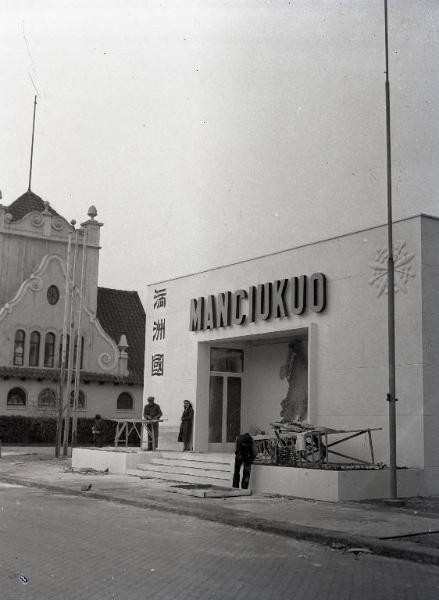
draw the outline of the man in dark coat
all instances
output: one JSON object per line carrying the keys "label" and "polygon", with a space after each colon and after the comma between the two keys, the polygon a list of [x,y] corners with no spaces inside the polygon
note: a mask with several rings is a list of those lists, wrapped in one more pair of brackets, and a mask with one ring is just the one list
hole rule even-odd
{"label": "man in dark coat", "polygon": [[233,487],[239,488],[240,470],[243,465],[243,471],[241,485],[242,489],[248,489],[251,470],[251,464],[256,456],[256,452],[254,442],[252,437],[249,433],[245,433],[238,436],[236,440],[235,461],[233,483]]}
{"label": "man in dark coat", "polygon": [[152,395],[147,398],[147,403],[144,408],[143,413],[143,418],[147,421],[152,421],[147,424],[148,438],[148,450],[154,450],[158,447],[159,425],[159,421],[162,416],[162,412],[159,405],[155,403],[155,399]]}

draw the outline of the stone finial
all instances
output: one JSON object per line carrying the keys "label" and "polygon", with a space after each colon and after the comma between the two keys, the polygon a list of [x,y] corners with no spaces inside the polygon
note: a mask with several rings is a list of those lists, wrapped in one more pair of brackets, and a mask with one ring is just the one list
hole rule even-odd
{"label": "stone finial", "polygon": [[88,212],[89,219],[81,224],[81,227],[83,227],[87,234],[87,244],[93,246],[99,246],[99,240],[100,236],[99,231],[100,228],[103,224],[97,221],[95,218],[98,214],[95,206],[91,205]]}
{"label": "stone finial", "polygon": [[127,354],[128,344],[127,339],[125,334],[122,334],[119,341],[118,346],[120,352],[119,356],[118,365],[118,374],[121,376],[126,376],[129,374],[128,367],[128,352]]}
{"label": "stone finial", "polygon": [[5,218],[5,222],[10,224],[13,219],[13,215],[10,213],[6,213]]}
{"label": "stone finial", "polygon": [[98,213],[96,207],[93,205],[91,205],[88,210],[88,216],[93,220],[94,220]]}
{"label": "stone finial", "polygon": [[118,346],[119,350],[122,352],[126,352],[128,348],[128,344],[127,339],[125,334],[122,334],[119,341]]}

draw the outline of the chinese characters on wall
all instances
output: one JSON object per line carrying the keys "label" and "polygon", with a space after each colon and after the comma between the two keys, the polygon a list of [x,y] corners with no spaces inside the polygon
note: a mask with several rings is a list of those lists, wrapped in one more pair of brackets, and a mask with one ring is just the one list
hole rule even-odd
{"label": "chinese characters on wall", "polygon": [[[166,310],[167,292],[166,288],[154,289],[153,305],[154,315],[152,331],[152,342],[160,342],[165,340],[166,324],[166,320],[162,313],[165,308]],[[152,353],[151,362],[151,376],[164,376],[164,359],[165,357],[163,352]]]}
{"label": "chinese characters on wall", "polygon": [[154,321],[153,328],[153,341],[164,340],[165,336],[165,319],[163,318],[164,319],[159,319],[156,321]]}
{"label": "chinese characters on wall", "polygon": [[157,290],[154,290],[154,296],[153,305],[154,309],[165,308],[166,306],[166,294],[167,292],[165,288]]}
{"label": "chinese characters on wall", "polygon": [[151,374],[153,375],[162,376],[164,371],[164,354],[153,354],[152,357],[152,363]]}

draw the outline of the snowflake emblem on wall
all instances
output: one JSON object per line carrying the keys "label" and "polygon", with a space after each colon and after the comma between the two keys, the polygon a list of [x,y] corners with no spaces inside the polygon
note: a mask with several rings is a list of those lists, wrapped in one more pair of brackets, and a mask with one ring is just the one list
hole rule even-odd
{"label": "snowflake emblem on wall", "polygon": [[[415,255],[407,252],[406,245],[406,241],[397,241],[394,245],[394,284],[395,294],[399,291],[406,293],[408,280],[416,276],[412,269],[412,261]],[[369,281],[370,284],[378,289],[378,298],[384,293],[387,293],[388,289],[387,264],[388,256],[388,249],[384,249],[378,248],[375,257],[375,262],[369,265],[373,271],[373,275]]]}

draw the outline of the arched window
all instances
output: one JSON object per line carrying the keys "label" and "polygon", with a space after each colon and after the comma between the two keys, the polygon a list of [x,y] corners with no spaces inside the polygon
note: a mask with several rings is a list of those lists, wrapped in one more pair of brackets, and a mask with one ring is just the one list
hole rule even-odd
{"label": "arched window", "polygon": [[40,341],[41,337],[39,332],[33,331],[30,336],[29,359],[29,366],[38,366],[39,364]]}
{"label": "arched window", "polygon": [[47,333],[45,337],[44,358],[44,367],[54,367],[55,349],[55,334],[51,333]]}
{"label": "arched window", "polygon": [[56,393],[53,389],[45,388],[39,393],[38,398],[38,408],[50,408],[52,409],[56,407]]}
{"label": "arched window", "polygon": [[117,410],[133,410],[134,406],[134,401],[132,397],[129,393],[125,392],[123,392],[118,396],[117,401]]}
{"label": "arched window", "polygon": [[[86,400],[85,395],[82,390],[78,390],[78,402],[77,409],[80,410],[85,410],[86,408]],[[70,406],[73,407],[74,401],[74,390],[72,390],[70,400]]]}
{"label": "arched window", "polygon": [[26,392],[22,388],[16,387],[11,389],[8,393],[7,398],[7,406],[12,406],[17,407],[26,406]]}
{"label": "arched window", "polygon": [[16,331],[15,336],[14,347],[13,364],[17,366],[23,366],[24,362],[24,354],[25,336],[25,331],[20,329]]}

